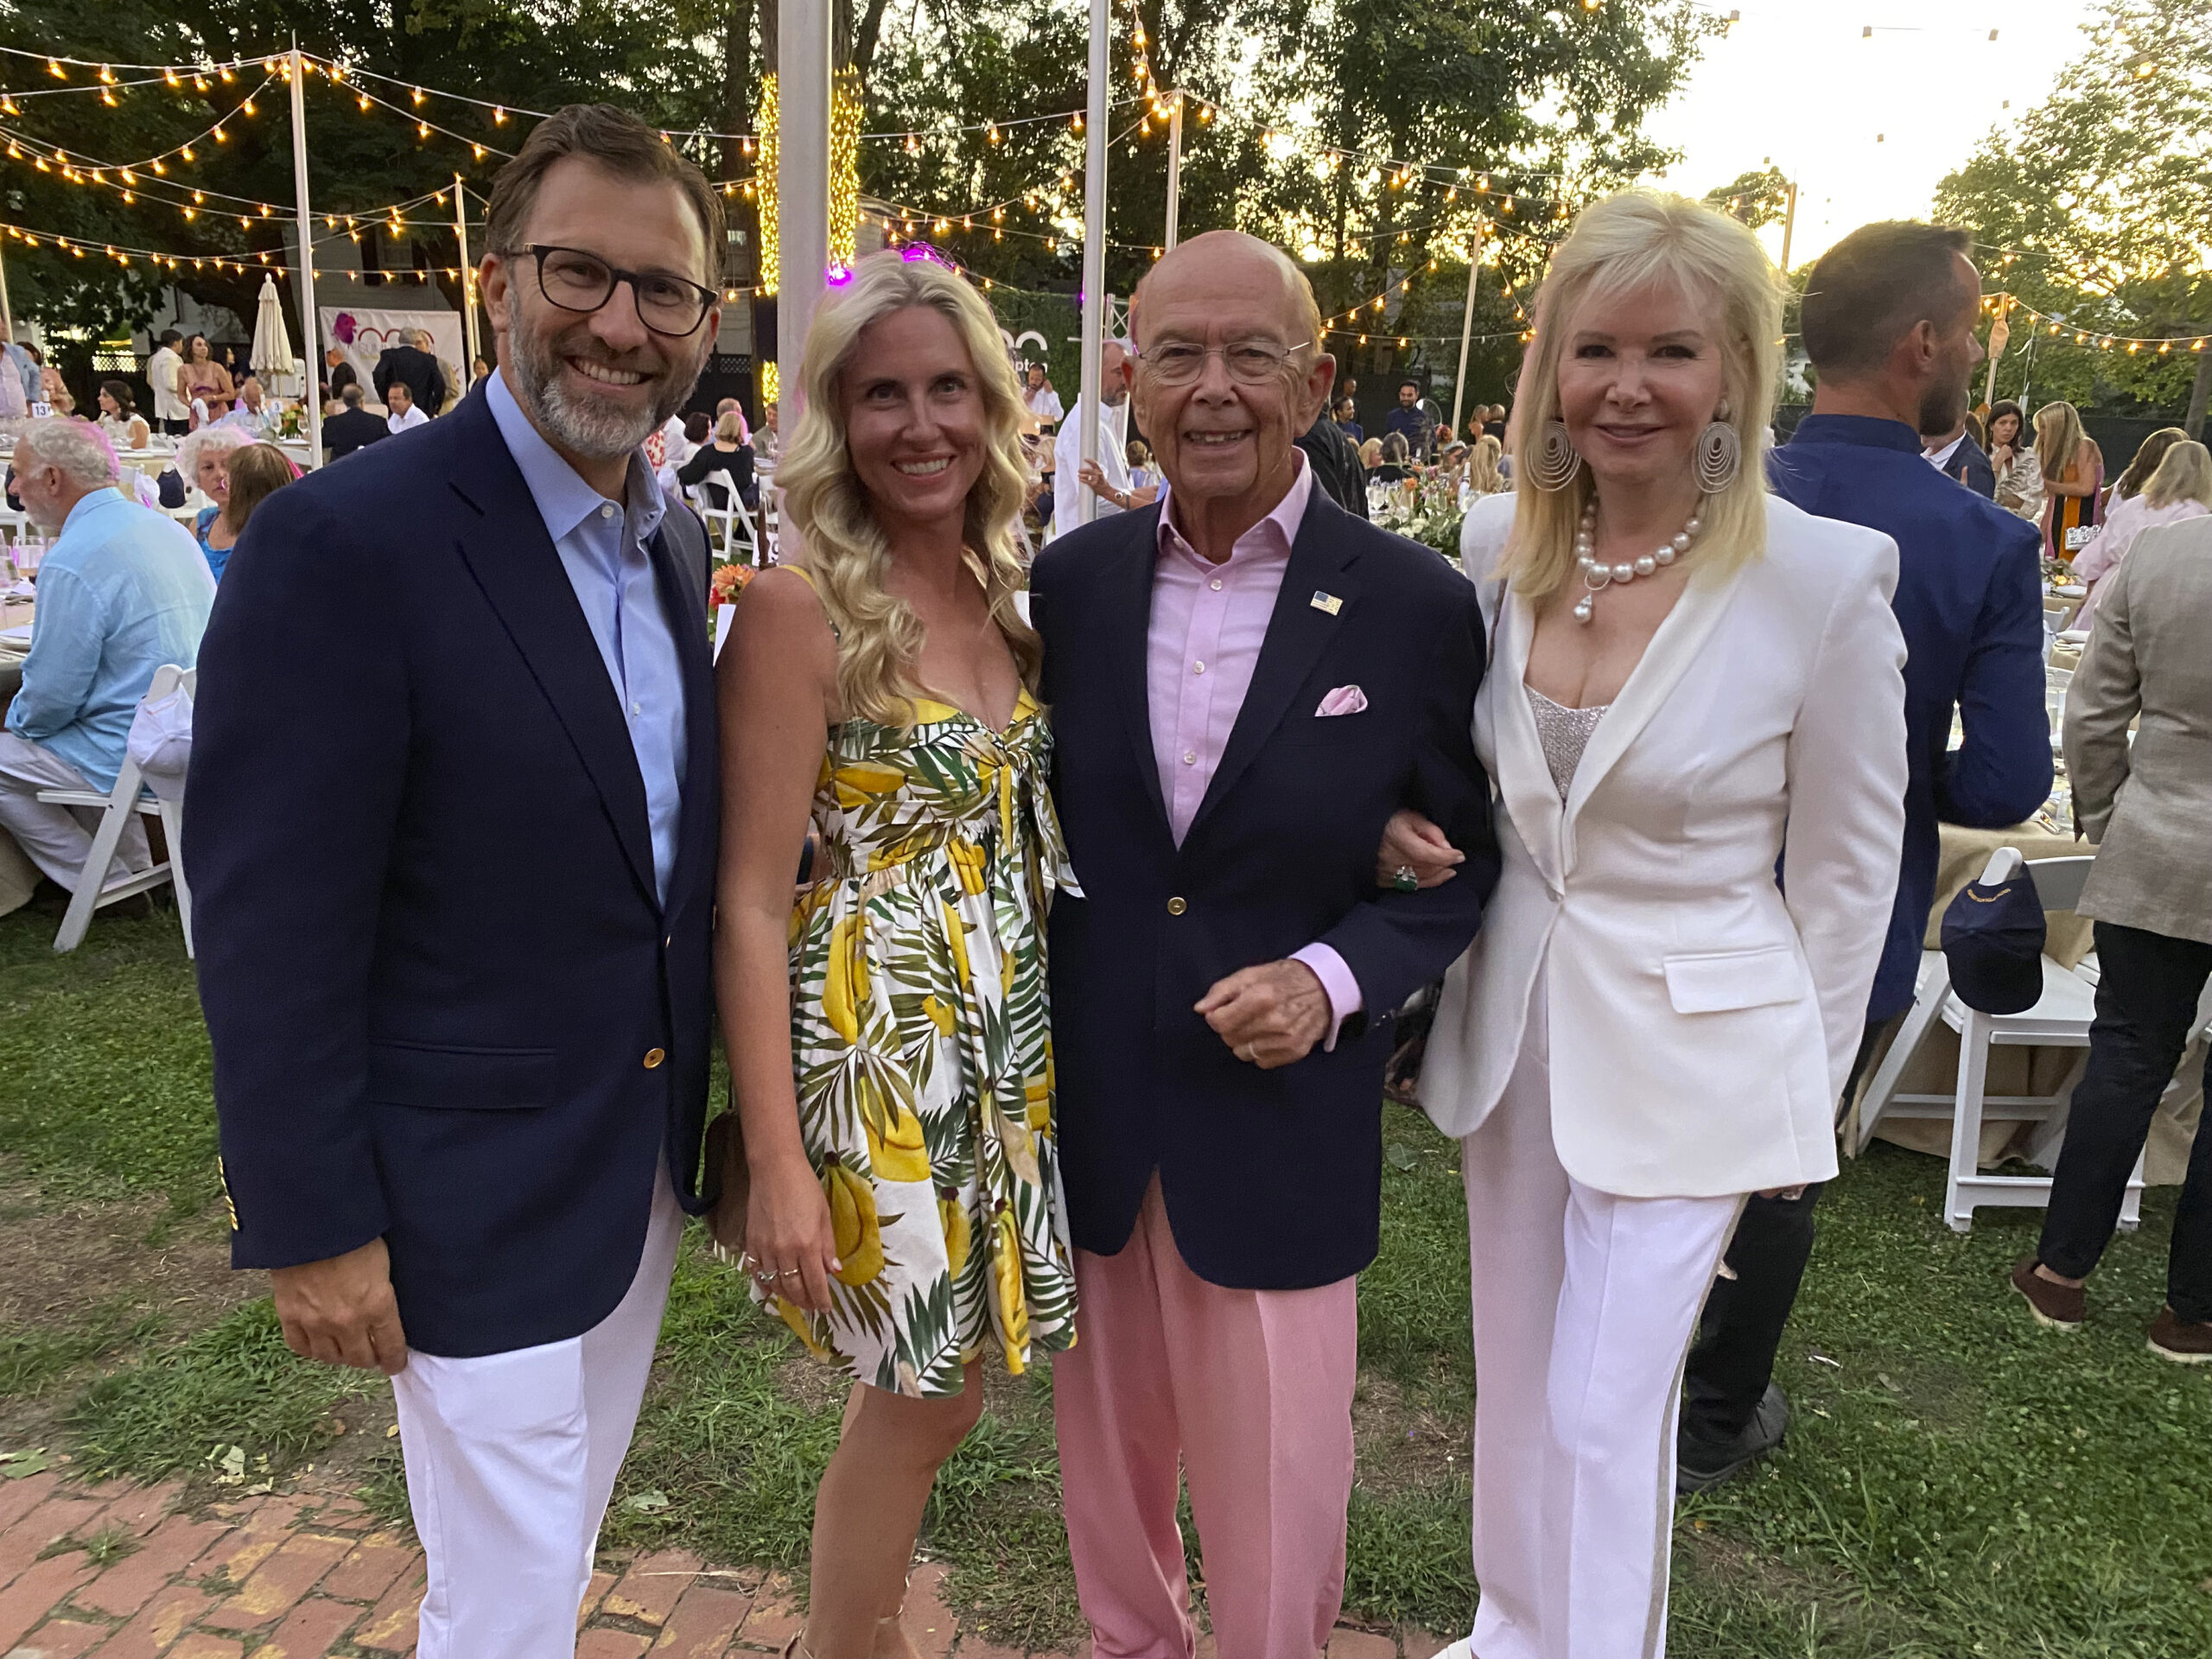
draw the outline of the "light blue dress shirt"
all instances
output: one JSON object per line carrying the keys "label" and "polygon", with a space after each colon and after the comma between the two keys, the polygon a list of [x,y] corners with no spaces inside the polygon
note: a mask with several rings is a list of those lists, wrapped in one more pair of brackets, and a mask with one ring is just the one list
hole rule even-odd
{"label": "light blue dress shirt", "polygon": [[660,600],[646,546],[667,511],[651,469],[633,452],[626,484],[627,507],[602,497],[555,451],[520,409],[500,370],[489,377],[486,397],[496,424],[526,484],[588,623],[629,730],[646,798],[658,895],[664,903],[676,854],[686,750],[684,695],[675,638]]}
{"label": "light blue dress shirt", "polygon": [[216,590],[193,537],[173,520],[124,498],[112,486],[91,492],[79,501],[39,569],[31,648],[23,665],[22,687],[7,711],[6,728],[68,763],[101,791],[113,788],[137,708],[162,664],[194,667]]}

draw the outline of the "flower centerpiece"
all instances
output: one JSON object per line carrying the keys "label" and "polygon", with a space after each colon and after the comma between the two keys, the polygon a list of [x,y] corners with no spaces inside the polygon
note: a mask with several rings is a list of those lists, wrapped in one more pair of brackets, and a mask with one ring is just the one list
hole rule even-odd
{"label": "flower centerpiece", "polygon": [[1459,480],[1440,469],[1385,487],[1386,493],[1371,517],[1376,524],[1431,548],[1458,569],[1460,531],[1466,512],[1459,500]]}

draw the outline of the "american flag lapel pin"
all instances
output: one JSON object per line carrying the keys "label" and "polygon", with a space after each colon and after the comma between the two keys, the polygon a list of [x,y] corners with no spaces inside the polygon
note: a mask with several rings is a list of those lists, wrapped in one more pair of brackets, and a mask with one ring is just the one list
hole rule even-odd
{"label": "american flag lapel pin", "polygon": [[1342,608],[1343,601],[1339,597],[1318,590],[1313,594],[1310,601],[1312,607],[1332,616],[1338,614]]}

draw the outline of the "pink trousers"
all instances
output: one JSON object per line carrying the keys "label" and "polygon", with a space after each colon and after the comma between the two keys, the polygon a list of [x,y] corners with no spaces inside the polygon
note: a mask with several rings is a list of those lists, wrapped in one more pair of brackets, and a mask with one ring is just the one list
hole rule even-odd
{"label": "pink trousers", "polygon": [[1196,1647],[1178,1512],[1179,1461],[1199,1535],[1208,1606],[1219,1659],[1313,1659],[1325,1649],[1340,1607],[1344,1578],[1347,1504],[1353,1476],[1352,1400],[1357,1372],[1356,1279],[1300,1291],[1236,1291],[1200,1280],[1177,1251],[1156,1176],[1147,1192],[1129,1243],[1112,1257],[1077,1251],[1078,1343],[1055,1358],[1054,1394],[1067,1525],[1082,1607],[1092,1630],[1094,1659],[1192,1659]]}

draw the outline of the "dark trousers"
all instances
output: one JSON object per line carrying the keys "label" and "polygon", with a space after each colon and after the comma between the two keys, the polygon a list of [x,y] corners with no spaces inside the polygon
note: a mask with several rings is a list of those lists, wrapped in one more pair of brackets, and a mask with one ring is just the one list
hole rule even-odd
{"label": "dark trousers", "polygon": [[[1776,1357],[1813,1249],[1816,1230],[1813,1215],[1823,1186],[1815,1182],[1794,1198],[1751,1197],[1745,1206],[1719,1276],[1707,1298],[1697,1340],[1688,1356],[1681,1395],[1681,1431],[1691,1438],[1718,1442],[1732,1439],[1745,1430],[1770,1381]],[[1897,1021],[1889,1019],[1868,1025],[1843,1093],[1850,1098],[1880,1038]]]}
{"label": "dark trousers", "polygon": [[168,435],[175,436],[186,435],[190,429],[189,418],[170,419],[161,419],[157,423],[161,430]]}
{"label": "dark trousers", "polygon": [[[2075,1089],[2037,1252],[2042,1263],[2067,1278],[2086,1278],[2096,1266],[2116,1226],[2129,1173],[2144,1148],[2158,1101],[2180,1060],[2200,995],[2212,971],[2212,944],[2098,920],[2094,930],[2101,971],[2086,1071]],[[2174,1221],[2169,1254],[2168,1301],[2179,1319],[2212,1323],[2212,1138],[2199,1123]],[[2207,1086],[2212,1092],[2212,1055],[2208,1055]]]}

